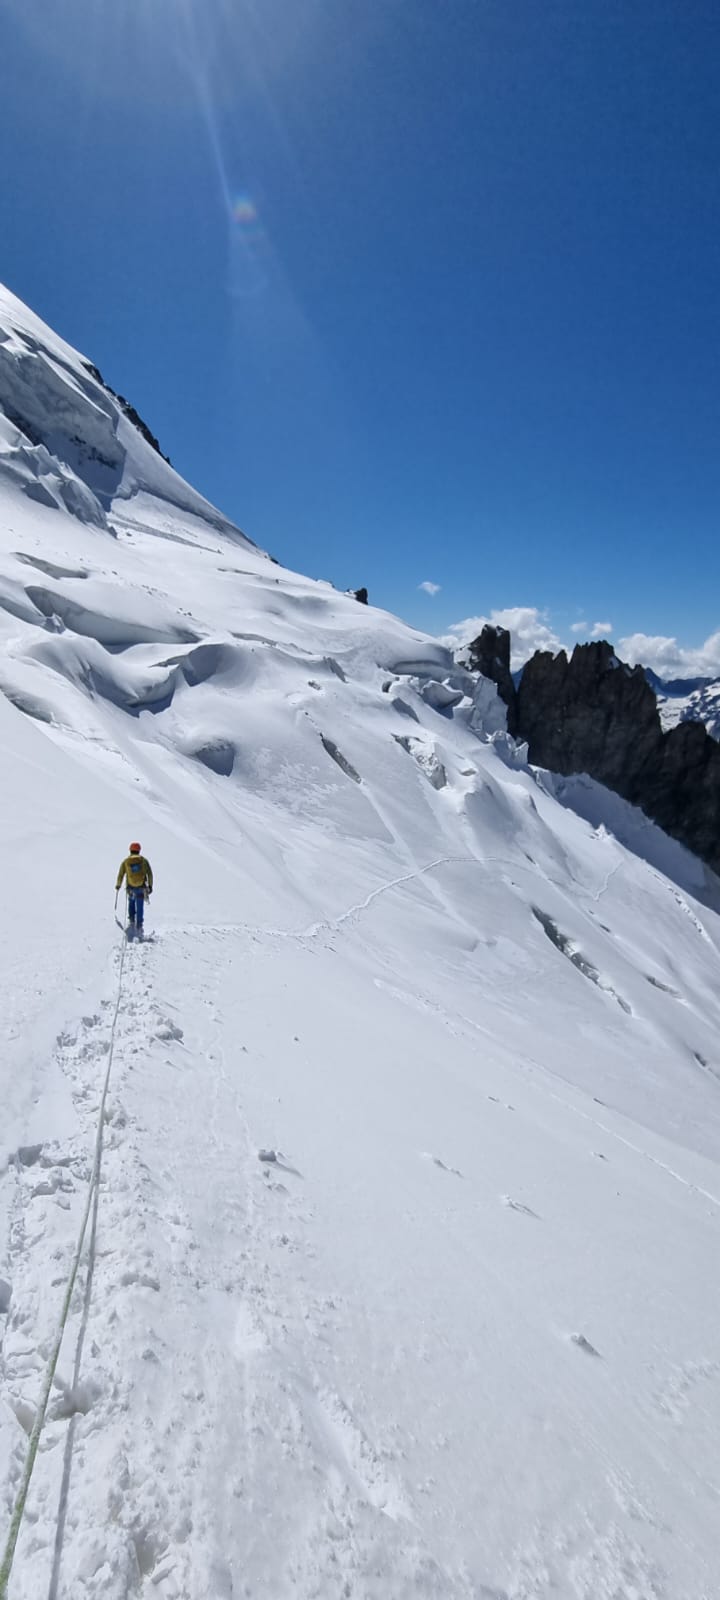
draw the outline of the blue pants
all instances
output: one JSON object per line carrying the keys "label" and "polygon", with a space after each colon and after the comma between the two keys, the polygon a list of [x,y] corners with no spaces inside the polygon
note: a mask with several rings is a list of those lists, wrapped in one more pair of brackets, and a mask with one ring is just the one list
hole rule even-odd
{"label": "blue pants", "polygon": [[129,922],[136,925],[139,929],[143,927],[145,898],[144,889],[130,889],[128,892],[128,914]]}

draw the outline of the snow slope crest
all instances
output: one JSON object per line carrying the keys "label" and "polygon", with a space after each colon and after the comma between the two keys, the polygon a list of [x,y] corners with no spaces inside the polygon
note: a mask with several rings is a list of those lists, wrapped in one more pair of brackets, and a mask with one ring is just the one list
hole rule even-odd
{"label": "snow slope crest", "polygon": [[[720,1176],[720,931],[716,881],[684,850],[599,785],[532,770],[507,731],[494,687],[459,668],[448,650],[389,615],[271,562],[176,476],[75,353],[6,294],[0,305],[4,413],[0,436],[0,706],[4,815],[4,914],[0,922],[0,1547],[7,1531],[87,1197],[99,1118],[104,1150],[97,1209],[64,1336],[7,1600],[282,1600],[707,1600],[716,1593]],[[145,944],[125,944],[122,899],[113,915],[117,865],[137,837],[155,869]]]}
{"label": "snow slope crest", "polygon": [[39,503],[67,510],[83,519],[105,526],[103,514],[116,498],[129,500],[142,491],[203,518],[212,525],[230,531],[231,525],[177,475],[151,443],[148,430],[129,419],[132,412],[103,382],[97,368],[70,347],[4,287],[0,285],[0,409],[6,419],[0,435],[0,474],[19,483],[25,494]]}

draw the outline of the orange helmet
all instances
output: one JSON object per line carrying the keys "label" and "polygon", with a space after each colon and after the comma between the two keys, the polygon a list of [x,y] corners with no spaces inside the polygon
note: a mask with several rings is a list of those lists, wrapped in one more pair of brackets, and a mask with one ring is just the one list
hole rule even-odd
{"label": "orange helmet", "polygon": [[136,842],[132,842],[129,847],[129,854],[139,854],[141,851],[141,845]]}

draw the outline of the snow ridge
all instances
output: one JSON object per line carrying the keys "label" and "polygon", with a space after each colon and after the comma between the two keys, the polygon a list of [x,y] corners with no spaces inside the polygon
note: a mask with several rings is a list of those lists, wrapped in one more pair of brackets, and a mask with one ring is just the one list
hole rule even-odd
{"label": "snow ridge", "polygon": [[98,370],[53,333],[9,291],[0,285],[0,414],[0,473],[21,485],[26,496],[40,504],[67,510],[85,520],[106,527],[104,513],[116,498],[130,500],[143,493],[204,519],[207,523],[249,545],[245,537],[181,479],[149,441],[149,435],[131,407],[104,384]]}

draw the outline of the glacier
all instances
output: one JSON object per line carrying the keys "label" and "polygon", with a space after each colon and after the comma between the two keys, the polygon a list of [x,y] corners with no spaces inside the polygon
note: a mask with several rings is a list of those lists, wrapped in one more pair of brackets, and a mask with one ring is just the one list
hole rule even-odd
{"label": "glacier", "polygon": [[[0,975],[0,1551],[5,1543],[88,1192],[108,1053],[113,1047],[95,1222],[86,1242],[8,1586],[9,1600],[284,1600],[709,1600],[718,1593],[720,1237],[720,905],[717,880],[686,851],[597,784],[536,771],[507,734],[494,687],[458,668],[447,648],[388,614],[274,562],[173,472],[90,365],[4,289],[0,295],[0,717],[5,866]],[[114,914],[114,876],[131,838],[140,840],[156,874],[144,944],[127,946]]]}

